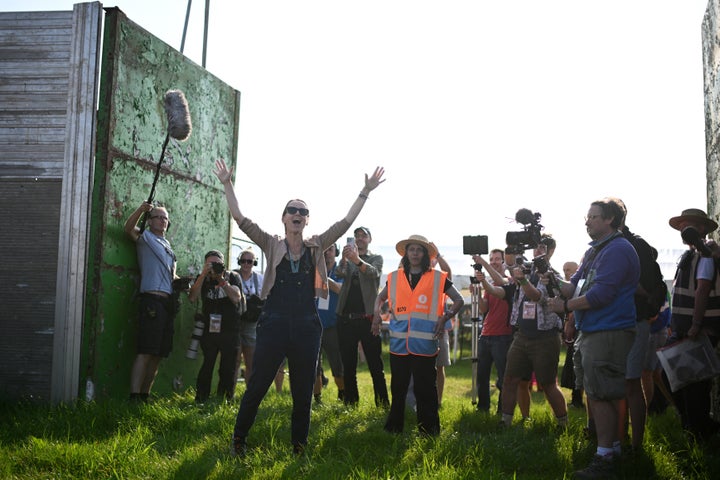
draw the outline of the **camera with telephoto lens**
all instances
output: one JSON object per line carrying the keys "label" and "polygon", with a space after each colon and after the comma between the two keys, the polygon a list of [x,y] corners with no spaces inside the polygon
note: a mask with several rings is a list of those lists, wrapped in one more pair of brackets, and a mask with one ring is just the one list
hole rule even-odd
{"label": "camera with telephoto lens", "polygon": [[545,254],[533,258],[532,263],[538,273],[542,274],[547,273],[550,268],[546,258]]}
{"label": "camera with telephoto lens", "polygon": [[528,209],[519,209],[515,215],[515,221],[523,225],[523,231],[510,231],[506,233],[506,245],[505,254],[521,254],[526,250],[535,248],[541,243],[541,231],[545,228],[539,223],[542,215],[538,212],[533,213]]}
{"label": "camera with telephoto lens", "polygon": [[214,273],[218,275],[222,274],[225,270],[225,264],[222,262],[211,262],[211,268]]}
{"label": "camera with telephoto lens", "polygon": [[515,258],[515,264],[522,269],[524,275],[530,275],[532,271],[533,262],[529,261],[522,255],[517,255]]}
{"label": "camera with telephoto lens", "polygon": [[190,290],[193,278],[188,276],[184,276],[173,280],[172,285],[173,290],[178,291]]}
{"label": "camera with telephoto lens", "polygon": [[186,352],[186,357],[190,359],[196,359],[197,357],[199,344],[204,330],[205,320],[203,314],[197,313],[195,316],[195,321],[194,328],[192,334],[190,343]]}

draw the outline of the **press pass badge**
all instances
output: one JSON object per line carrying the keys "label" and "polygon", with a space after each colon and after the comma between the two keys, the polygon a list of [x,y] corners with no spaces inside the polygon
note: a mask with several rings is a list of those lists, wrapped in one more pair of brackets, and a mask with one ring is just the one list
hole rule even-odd
{"label": "press pass badge", "polygon": [[209,331],[211,333],[220,333],[221,331],[221,323],[222,315],[220,314],[210,314],[210,318]]}

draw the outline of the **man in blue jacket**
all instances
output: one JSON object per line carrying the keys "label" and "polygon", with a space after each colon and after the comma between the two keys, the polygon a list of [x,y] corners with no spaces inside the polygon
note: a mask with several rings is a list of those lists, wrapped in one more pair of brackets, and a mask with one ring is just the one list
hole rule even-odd
{"label": "man in blue jacket", "polygon": [[634,340],[636,324],[636,310],[634,296],[640,279],[640,266],[637,254],[630,242],[624,238],[620,230],[625,216],[621,201],[612,197],[592,202],[585,220],[586,229],[592,240],[579,268],[569,282],[560,282],[561,295],[548,301],[554,311],[568,314],[574,310],[575,325],[565,323],[566,337],[571,338],[575,336],[575,328],[579,331],[575,342],[576,358],[575,367],[581,370],[584,388],[595,419],[598,446],[595,456],[587,468],[575,472],[574,477],[583,479],[606,478],[612,474],[615,459],[620,455],[620,443],[617,433],[619,402],[625,398],[625,378],[627,357]]}

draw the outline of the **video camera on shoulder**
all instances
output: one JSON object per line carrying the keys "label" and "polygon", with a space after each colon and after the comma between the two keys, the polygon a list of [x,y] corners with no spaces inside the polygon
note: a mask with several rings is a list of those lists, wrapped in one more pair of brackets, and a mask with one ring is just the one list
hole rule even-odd
{"label": "video camera on shoulder", "polygon": [[541,233],[544,228],[540,223],[541,215],[538,211],[534,213],[529,210],[524,208],[517,211],[515,215],[515,221],[523,225],[523,231],[510,231],[506,233],[506,246],[505,254],[522,254],[525,250],[537,248],[541,241]]}

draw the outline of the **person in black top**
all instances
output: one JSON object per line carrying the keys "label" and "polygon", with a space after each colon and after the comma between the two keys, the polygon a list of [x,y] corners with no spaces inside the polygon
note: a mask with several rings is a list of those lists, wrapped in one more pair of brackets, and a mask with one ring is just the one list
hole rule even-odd
{"label": "person in black top", "polygon": [[204,326],[200,344],[203,354],[203,362],[198,374],[195,401],[201,403],[209,398],[213,371],[218,354],[220,355],[219,380],[217,391],[218,396],[224,396],[228,401],[233,399],[236,385],[236,361],[238,349],[238,338],[240,330],[240,317],[244,309],[245,301],[240,287],[241,281],[237,273],[226,270],[223,254],[215,250],[206,253],[203,269],[191,288],[189,294],[190,301],[195,302],[202,297],[202,315]]}

